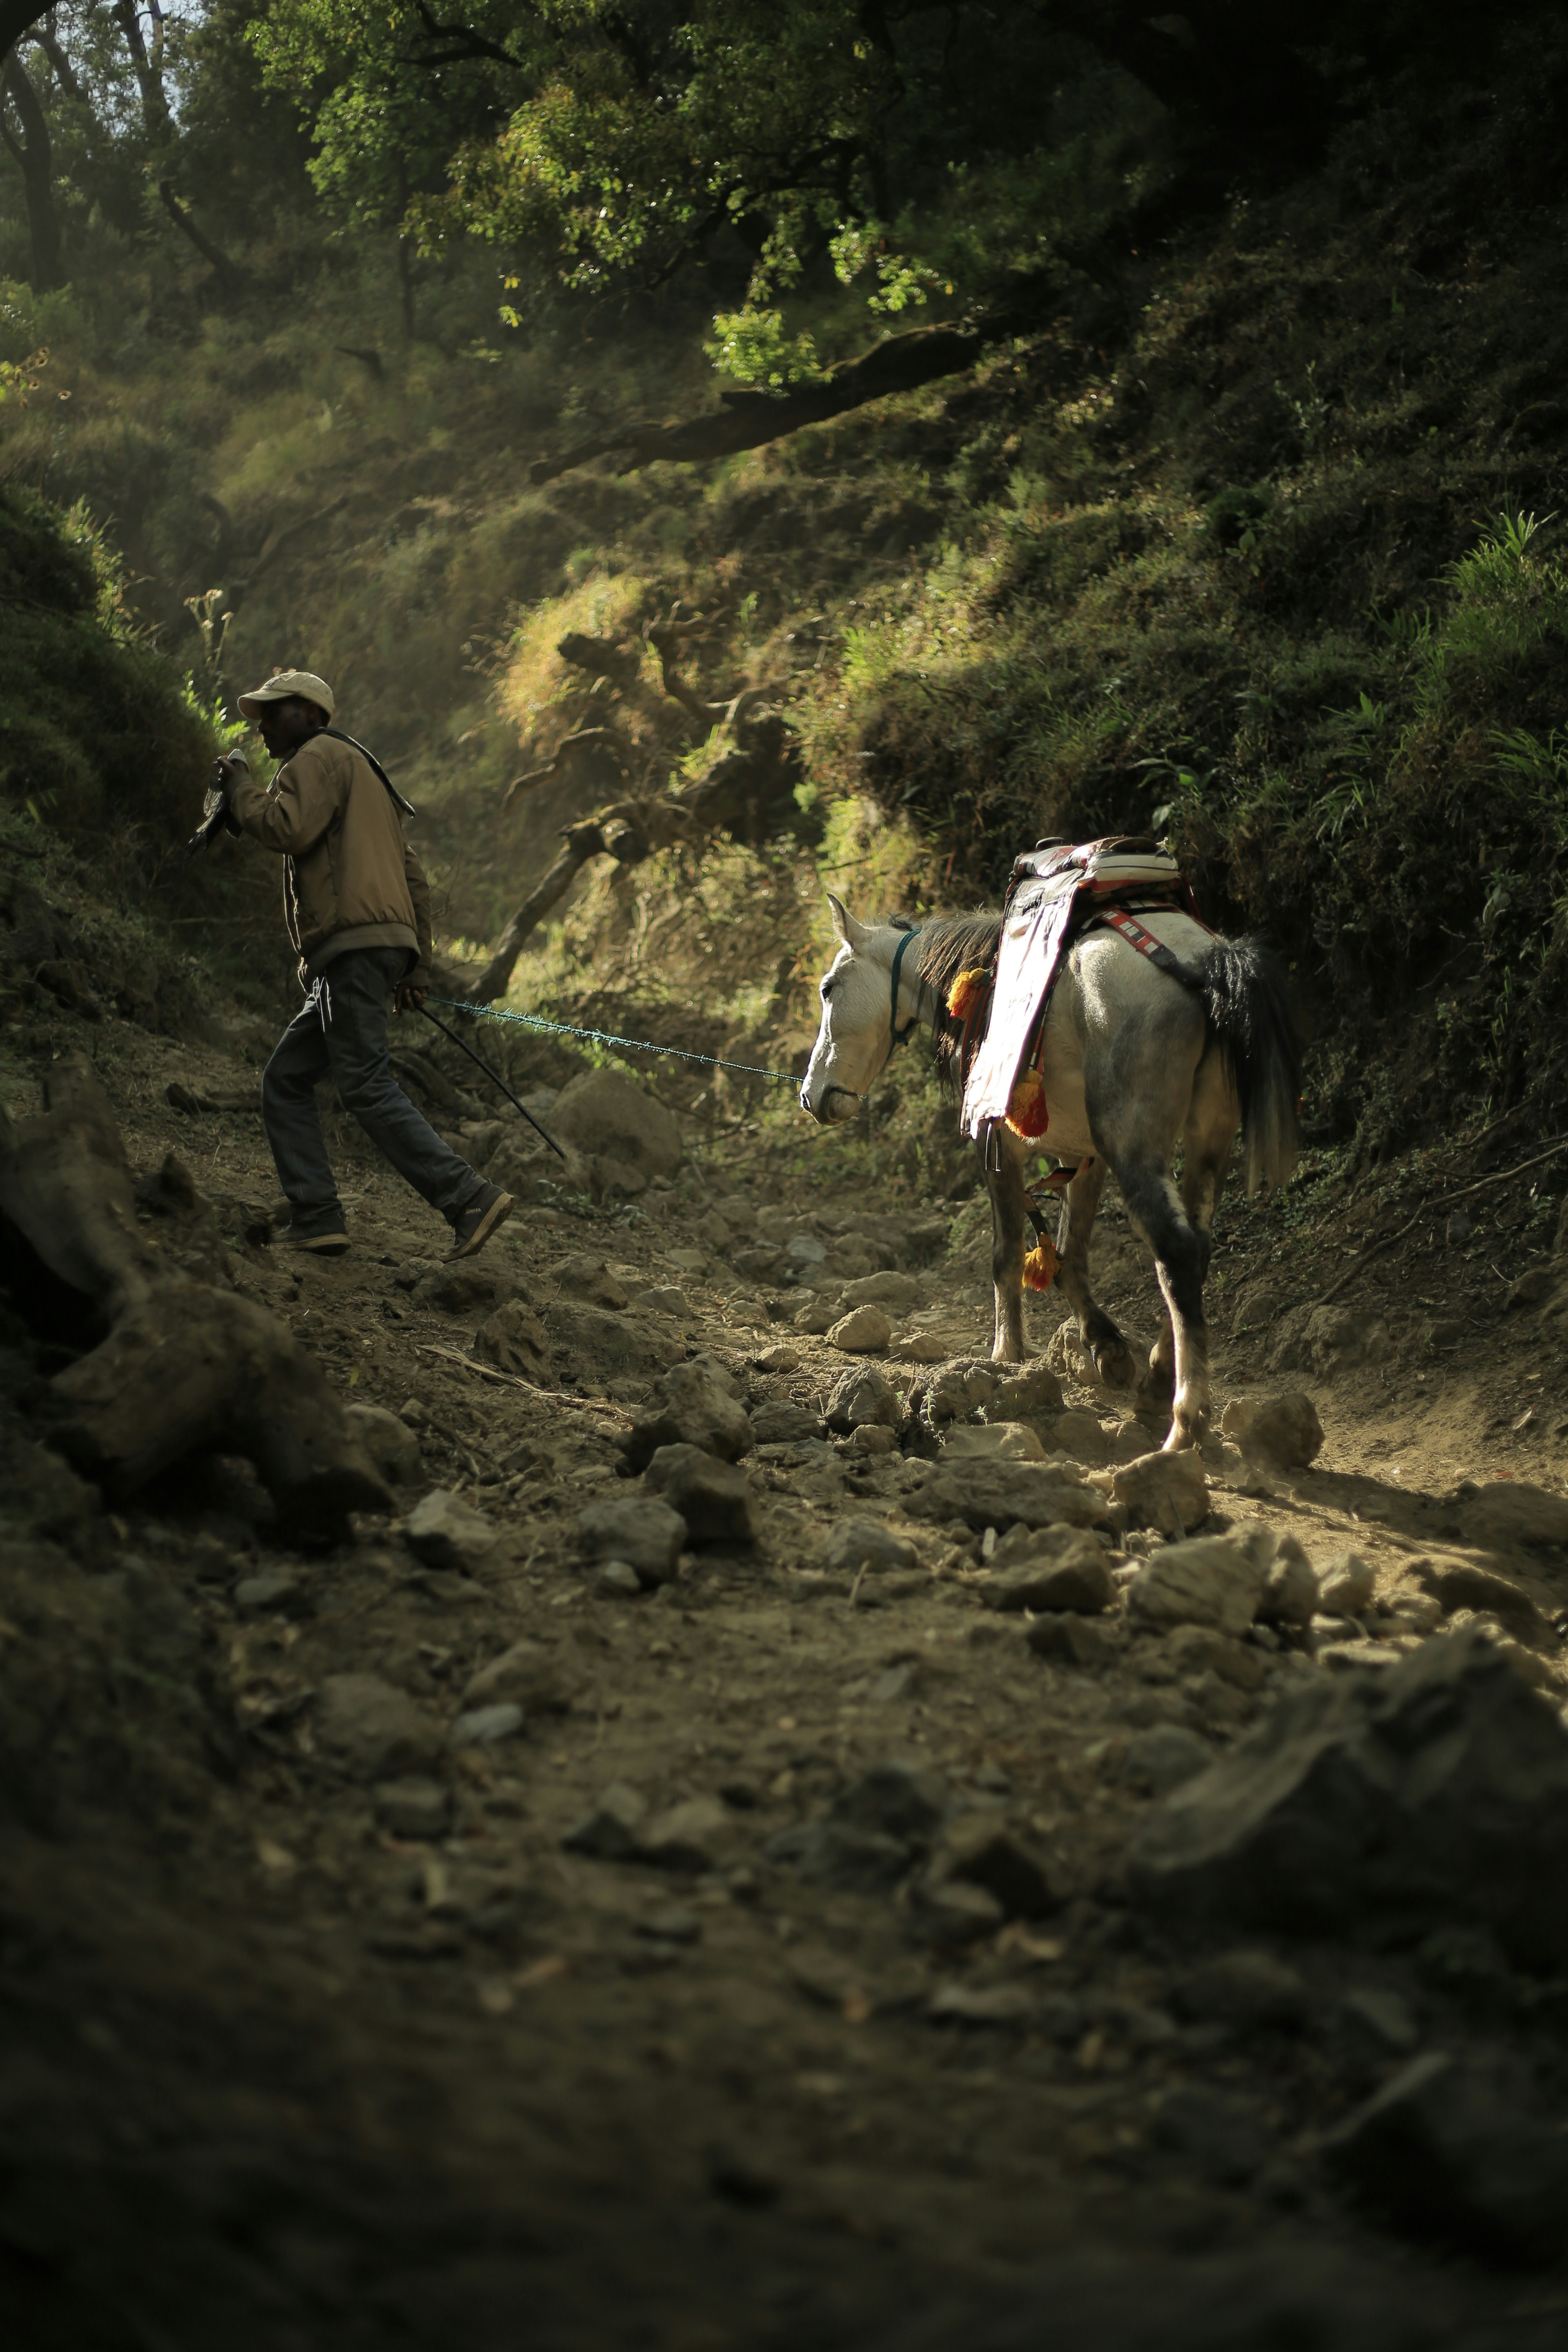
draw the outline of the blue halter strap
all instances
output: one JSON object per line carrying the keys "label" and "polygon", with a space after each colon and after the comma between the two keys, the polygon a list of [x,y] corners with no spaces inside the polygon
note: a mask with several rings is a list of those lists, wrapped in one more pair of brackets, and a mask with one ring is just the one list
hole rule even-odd
{"label": "blue halter strap", "polygon": [[900,1033],[898,1021],[901,963],[907,949],[919,933],[918,928],[903,931],[894,955],[891,971],[890,1028],[892,1048],[908,1041],[917,1026],[919,1020],[919,1003],[917,992],[917,1010]]}

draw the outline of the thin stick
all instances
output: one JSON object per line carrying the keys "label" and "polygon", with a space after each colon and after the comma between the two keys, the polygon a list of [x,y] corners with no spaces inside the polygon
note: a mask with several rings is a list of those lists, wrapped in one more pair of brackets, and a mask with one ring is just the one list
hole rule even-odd
{"label": "thin stick", "polygon": [[499,1384],[510,1386],[545,1401],[555,1402],[573,1408],[606,1413],[629,1423],[634,1417],[619,1407],[560,1392],[547,1391],[520,1378],[479,1363],[461,1352],[437,1343],[415,1343],[415,1352],[437,1356],[460,1364],[484,1380]]}
{"label": "thin stick", "polygon": [[478,1066],[557,1155],[565,1160],[566,1154],[485,1061],[454,1031],[422,1004],[417,1008],[429,1020]]}
{"label": "thin stick", "polygon": [[1367,1245],[1361,1251],[1357,1265],[1347,1270],[1321,1297],[1318,1304],[1327,1304],[1360,1273],[1366,1259],[1404,1238],[1427,1217],[1436,1214],[1474,1193],[1501,1184],[1547,1160],[1568,1147],[1568,1137],[1563,1137],[1544,1150],[1513,1168],[1485,1177],[1444,1198],[1426,1203],[1402,1228]]}

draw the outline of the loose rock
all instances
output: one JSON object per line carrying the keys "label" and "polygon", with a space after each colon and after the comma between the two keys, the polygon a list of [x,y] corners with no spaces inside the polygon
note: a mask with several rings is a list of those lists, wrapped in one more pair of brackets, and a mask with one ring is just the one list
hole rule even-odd
{"label": "loose rock", "polygon": [[1264,1576],[1245,1545],[1226,1536],[1164,1545],[1129,1583],[1125,1595],[1130,1620],[1155,1631],[1184,1624],[1213,1627],[1237,1637],[1251,1626],[1264,1589]]}
{"label": "loose rock", "polygon": [[464,1711],[452,1724],[448,1736],[448,1745],[455,1749],[466,1747],[489,1745],[514,1736],[523,1728],[524,1710],[516,1702],[501,1702]]}
{"label": "loose rock", "polygon": [[557,1263],[550,1271],[557,1291],[574,1301],[615,1311],[624,1310],[629,1304],[629,1295],[621,1281],[610,1272],[603,1258],[579,1253]]}
{"label": "loose rock", "polygon": [[1548,1969],[1568,1966],[1568,1733],[1556,1708],[1526,1685],[1483,1637],[1464,1635],[1427,1645],[1376,1675],[1355,1672],[1298,1685],[1223,1760],[1146,1822],[1131,1854],[1131,1880],[1139,1900],[1171,1916],[1205,1922],[1227,1917],[1260,1927],[1313,1934],[1378,1928],[1413,1937],[1433,1927],[1466,1922],[1489,1925],[1517,1960]]}
{"label": "loose rock", "polygon": [[1198,1526],[1209,1512],[1208,1490],[1201,1461],[1194,1450],[1150,1453],[1110,1473],[1111,1497],[1126,1513],[1131,1525],[1150,1527],[1168,1535],[1181,1535]]}
{"label": "loose rock", "polygon": [[821,1439],[825,1433],[823,1419],[805,1407],[781,1401],[768,1402],[757,1408],[751,1416],[752,1436],[756,1444],[790,1444]]}
{"label": "loose rock", "polygon": [[1045,1362],[1037,1359],[1020,1370],[1002,1371],[989,1398],[984,1401],[987,1418],[990,1422],[1014,1421],[1037,1423],[1051,1420],[1061,1412],[1064,1402],[1060,1381]]}
{"label": "loose rock", "polygon": [[641,1493],[591,1505],[577,1515],[576,1532],[580,1550],[592,1561],[617,1561],[630,1566],[645,1586],[668,1582],[677,1575],[679,1554],[687,1543],[688,1530],[684,1517],[665,1500]]}
{"label": "loose rock", "polygon": [[477,1358],[515,1376],[537,1383],[544,1378],[550,1368],[549,1340],[541,1319],[521,1300],[512,1300],[492,1311],[477,1328],[472,1348]]}
{"label": "loose rock", "polygon": [[[1088,1532],[1072,1530],[1068,1545],[1058,1548],[1055,1557],[1042,1557],[1032,1564],[1014,1568],[980,1591],[984,1606],[1002,1612],[1068,1612],[1094,1616],[1112,1607],[1118,1590],[1102,1548]],[[994,1570],[1003,1549],[1000,1544],[993,1559]]]}
{"label": "loose rock", "polygon": [[1307,2023],[1311,2006],[1309,1988],[1296,1970],[1267,1952],[1243,1948],[1222,1953],[1191,1969],[1175,1986],[1175,2006],[1186,2017],[1238,2027],[1296,2030]]}
{"label": "loose rock", "polygon": [[1215,1675],[1235,1688],[1250,1694],[1260,1687],[1268,1674],[1267,1655],[1252,1644],[1232,1637],[1207,1625],[1190,1622],[1176,1626],[1170,1635],[1166,1654],[1184,1669]]}
{"label": "loose rock", "polygon": [[1424,1581],[1443,1611],[1450,1612],[1464,1609],[1491,1613],[1526,1642],[1540,1642],[1550,1635],[1551,1628],[1534,1601],[1520,1586],[1496,1573],[1469,1563],[1426,1570]]}
{"label": "loose rock", "polygon": [[1568,1545],[1568,1498],[1523,1482],[1499,1480],[1463,1502],[1458,1515],[1465,1540],[1483,1548],[1506,1550],[1517,1545],[1528,1547]]}
{"label": "loose rock", "polygon": [[820,1556],[820,1566],[835,1573],[854,1574],[864,1568],[875,1573],[914,1569],[920,1563],[913,1544],[896,1535],[880,1521],[863,1517],[843,1519],[835,1528]]}
{"label": "loose rock", "polygon": [[563,1667],[554,1649],[526,1637],[510,1645],[471,1676],[463,1692],[465,1710],[514,1701],[528,1714],[563,1714],[569,1710],[577,1685],[576,1678]]}
{"label": "loose rock", "polygon": [[1200,1737],[1178,1725],[1158,1724],[1131,1738],[1119,1758],[1117,1777],[1158,1797],[1196,1779],[1213,1764],[1214,1755]]}
{"label": "loose rock", "polygon": [[861,1305],[831,1325],[826,1334],[829,1344],[842,1352],[855,1354],[872,1354],[885,1351],[892,1337],[892,1323],[880,1307]]}
{"label": "loose rock", "polygon": [[893,1759],[871,1767],[837,1798],[832,1808],[832,1818],[860,1830],[880,1833],[905,1841],[928,1839],[946,1815],[952,1797],[944,1776],[921,1763]]}
{"label": "loose rock", "polygon": [[407,1423],[398,1415],[384,1408],[367,1403],[348,1403],[343,1412],[349,1429],[375,1469],[392,1485],[416,1483],[423,1473],[419,1442]]}
{"label": "loose rock", "polygon": [[1247,1403],[1239,1412],[1228,1406],[1221,1424],[1224,1434],[1236,1440],[1247,1458],[1281,1471],[1308,1467],[1321,1449],[1324,1433],[1312,1399],[1297,1391]]}
{"label": "loose rock", "polygon": [[449,1490],[437,1488],[424,1497],[406,1517],[404,1534],[411,1549],[429,1567],[450,1572],[468,1572],[486,1559],[496,1546],[496,1530],[482,1514],[459,1501]]}
{"label": "loose rock", "polygon": [[1103,1466],[1110,1459],[1110,1445],[1098,1418],[1089,1412],[1072,1411],[1062,1412],[1053,1423],[1049,1431],[1049,1442],[1053,1450],[1060,1450],[1089,1466]]}
{"label": "loose rock", "polygon": [[845,1371],[837,1383],[826,1403],[826,1417],[829,1427],[847,1435],[864,1424],[882,1425],[895,1432],[903,1424],[904,1408],[901,1397],[881,1372],[869,1365]]}
{"label": "loose rock", "polygon": [[1307,1552],[1294,1535],[1278,1532],[1260,1523],[1247,1529],[1242,1538],[1250,1558],[1263,1569],[1264,1585],[1258,1607],[1258,1619],[1265,1623],[1300,1627],[1309,1624],[1319,1605],[1319,1579]]}
{"label": "loose rock", "polygon": [[932,1428],[940,1428],[949,1422],[966,1420],[973,1412],[988,1403],[1001,1387],[1001,1376],[989,1360],[977,1359],[953,1359],[943,1362],[919,1392],[921,1415]]}
{"label": "loose rock", "polygon": [[897,1272],[882,1271],[850,1280],[841,1293],[841,1305],[851,1309],[868,1305],[886,1310],[891,1315],[906,1313],[921,1305],[922,1286],[915,1276]]}
{"label": "loose rock", "polygon": [[771,1862],[795,1867],[804,1881],[832,1890],[869,1894],[890,1893],[910,1872],[912,1858],[909,1847],[897,1838],[859,1829],[843,1822],[827,1821],[784,1832],[769,1841],[763,1851]]}
{"label": "loose rock", "polygon": [[978,1532],[991,1526],[1003,1532],[1018,1523],[1034,1528],[1056,1525],[1094,1527],[1109,1522],[1106,1498],[1060,1466],[1051,1464],[943,1463],[936,1467],[905,1506],[911,1517],[944,1524],[961,1519]]}
{"label": "loose rock", "polygon": [[942,1837],[929,1865],[928,1883],[934,1885],[955,1882],[982,1889],[994,1900],[1003,1918],[1043,1919],[1061,1908],[1066,1897],[1046,1864],[1010,1833],[989,1820],[958,1822]]}
{"label": "loose rock", "polygon": [[437,1780],[415,1777],[383,1783],[375,1791],[375,1813],[378,1823],[393,1836],[413,1840],[433,1840],[446,1835],[452,1811],[450,1791]]}
{"label": "loose rock", "polygon": [[655,1866],[694,1874],[712,1870],[725,1849],[734,1843],[734,1826],[722,1803],[714,1797],[700,1796],[680,1801],[648,1822],[640,1837],[640,1858]]}
{"label": "loose rock", "polygon": [[755,1543],[761,1532],[754,1503],[744,1474],[734,1463],[719,1459],[695,1445],[680,1444],[661,1446],[647,1465],[647,1483],[684,1520],[692,1545]]}
{"label": "loose rock", "polygon": [[347,1674],[326,1677],[317,1695],[315,1719],[316,1739],[321,1751],[353,1780],[374,1781],[406,1775],[435,1760],[442,1745],[441,1730],[406,1694],[371,1674]]}
{"label": "loose rock", "polygon": [[563,1849],[595,1859],[623,1862],[639,1859],[642,1849],[642,1827],[647,1816],[647,1803],[638,1791],[621,1782],[605,1789],[588,1813],[562,1836]]}
{"label": "loose rock", "polygon": [[958,1460],[1023,1461],[1044,1461],[1046,1450],[1033,1428],[1024,1423],[990,1426],[952,1425],[943,1442],[943,1454]]}
{"label": "loose rock", "polygon": [[1375,1595],[1375,1576],[1370,1562],[1351,1549],[1335,1554],[1320,1571],[1318,1608],[1322,1614],[1342,1619],[1359,1618],[1371,1608]]}
{"label": "loose rock", "polygon": [[682,1164],[683,1150],[679,1122],[664,1106],[630,1079],[610,1069],[596,1069],[573,1078],[559,1096],[552,1113],[552,1130],[560,1140],[575,1144],[582,1151],[623,1161],[646,1177],[675,1177]]}
{"label": "loose rock", "polygon": [[1412,2235],[1468,2247],[1497,2260],[1531,2263],[1552,2261],[1562,2251],[1563,2213],[1568,2210],[1568,2137],[1560,2126],[1531,2114],[1519,2085],[1481,2066],[1436,2051],[1413,2060],[1341,2126],[1320,2140],[1318,2148],[1327,2167],[1395,2227]]}
{"label": "loose rock", "polygon": [[642,1470],[660,1448],[689,1445],[729,1464],[750,1451],[756,1441],[747,1412],[733,1393],[731,1377],[710,1359],[699,1358],[670,1369],[656,1384],[653,1409],[637,1418],[621,1443],[632,1469]]}
{"label": "loose rock", "polygon": [[417,1279],[412,1294],[416,1302],[454,1316],[469,1314],[478,1309],[487,1312],[510,1301],[517,1286],[511,1276],[494,1264],[479,1259],[437,1264]]}
{"label": "loose rock", "polygon": [[1121,1654],[1121,1643],[1112,1628],[1098,1620],[1070,1613],[1039,1615],[1029,1626],[1026,1636],[1029,1649],[1038,1655],[1058,1664],[1089,1669],[1100,1669],[1113,1664]]}

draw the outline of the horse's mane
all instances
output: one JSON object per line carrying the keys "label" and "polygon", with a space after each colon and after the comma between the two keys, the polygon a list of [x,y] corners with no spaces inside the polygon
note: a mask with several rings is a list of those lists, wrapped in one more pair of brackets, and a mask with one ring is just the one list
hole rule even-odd
{"label": "horse's mane", "polygon": [[921,925],[917,950],[919,977],[924,990],[929,990],[937,1001],[932,1023],[939,1027],[945,1013],[946,1000],[953,983],[962,971],[990,964],[994,959],[1000,937],[1001,919],[997,913],[977,912],[970,915],[939,918]]}
{"label": "horse's mane", "polygon": [[1002,930],[1000,914],[982,912],[935,919],[921,926],[915,950],[921,991],[921,1018],[930,1024],[943,1086],[962,1086],[966,1079],[968,1061],[978,1040],[971,1030],[961,1066],[956,1066],[965,1027],[947,1012],[948,994],[961,972],[994,963]]}

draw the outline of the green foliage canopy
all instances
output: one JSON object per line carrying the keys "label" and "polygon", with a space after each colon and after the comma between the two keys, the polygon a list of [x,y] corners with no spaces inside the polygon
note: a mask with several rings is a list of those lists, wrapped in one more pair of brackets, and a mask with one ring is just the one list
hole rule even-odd
{"label": "green foliage canopy", "polygon": [[[317,184],[352,212],[389,216],[408,196],[426,240],[454,231],[545,248],[565,284],[592,289],[618,278],[656,285],[671,276],[719,228],[735,229],[757,265],[752,299],[794,280],[804,263],[854,224],[889,219],[966,160],[1026,152],[1039,133],[1041,82],[1058,43],[1030,5],[900,11],[856,0],[784,0],[763,10],[749,0],[476,0],[460,25],[442,20],[420,0],[372,9],[362,0],[282,0],[249,30],[268,82],[291,90],[311,114]],[[407,159],[402,184],[388,157]]]}

